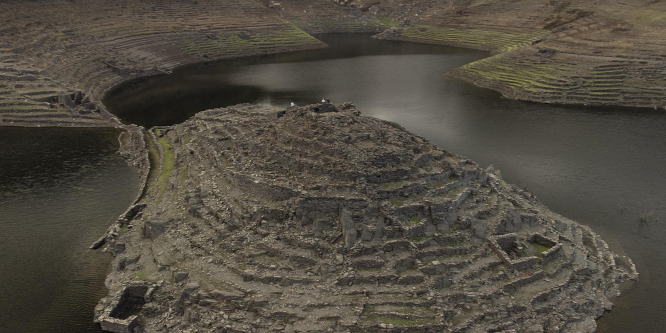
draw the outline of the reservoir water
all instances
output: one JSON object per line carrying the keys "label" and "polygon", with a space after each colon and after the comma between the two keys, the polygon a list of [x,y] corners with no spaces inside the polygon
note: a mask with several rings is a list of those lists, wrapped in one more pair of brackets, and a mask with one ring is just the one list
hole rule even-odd
{"label": "reservoir water", "polygon": [[0,129],[0,220],[0,332],[100,332],[99,326],[93,323],[93,309],[100,298],[107,294],[104,283],[111,256],[100,251],[88,250],[88,246],[100,236],[130,204],[138,193],[138,177],[136,169],[129,167],[117,153],[117,133],[115,129],[59,128],[17,128],[5,127]]}
{"label": "reservoir water", "polygon": [[[146,126],[167,125],[181,122],[200,110],[246,102],[287,106],[291,101],[306,105],[328,97],[337,104],[351,100],[364,115],[398,122],[409,130],[430,140],[445,149],[475,160],[482,166],[494,165],[508,182],[527,188],[554,211],[592,227],[618,252],[624,252],[635,260],[641,279],[616,300],[615,308],[599,320],[599,332],[666,332],[666,258],[662,245],[666,236],[666,173],[662,171],[666,161],[666,112],[640,109],[563,107],[514,101],[503,98],[496,93],[442,76],[444,72],[483,57],[484,53],[445,47],[373,40],[359,35],[328,35],[319,37],[332,47],[321,50],[265,56],[190,67],[176,71],[171,75],[135,81],[112,91],[104,101],[110,110],[126,121]],[[651,216],[646,226],[638,223],[641,215]]]}

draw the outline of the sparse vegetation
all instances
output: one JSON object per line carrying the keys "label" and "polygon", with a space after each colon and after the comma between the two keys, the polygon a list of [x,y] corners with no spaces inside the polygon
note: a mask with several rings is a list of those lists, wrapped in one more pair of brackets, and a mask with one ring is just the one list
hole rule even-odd
{"label": "sparse vegetation", "polygon": [[397,325],[402,326],[419,325],[432,324],[436,323],[436,318],[430,317],[417,317],[401,316],[389,314],[380,314],[374,313],[361,318],[365,323],[381,323]]}
{"label": "sparse vegetation", "polygon": [[536,247],[536,255],[539,261],[540,263],[542,259],[543,252],[547,251],[549,248],[541,244],[535,242],[531,242],[531,244],[535,249]]}
{"label": "sparse vegetation", "polygon": [[148,275],[146,271],[145,270],[142,270],[138,271],[133,275],[131,279],[135,281],[147,281],[148,279]]}
{"label": "sparse vegetation", "polygon": [[148,183],[151,184],[155,182],[157,178],[158,174],[159,167],[161,163],[160,159],[160,155],[158,150],[152,138],[149,134],[145,134],[144,141],[149,151],[149,155],[150,169],[148,177]]}
{"label": "sparse vegetation", "polygon": [[396,181],[398,182],[393,182],[385,183],[381,185],[383,189],[389,190],[398,189],[410,183],[407,181]]}
{"label": "sparse vegetation", "polygon": [[507,52],[529,44],[545,35],[546,31],[540,30],[524,33],[510,33],[493,30],[469,29],[465,29],[446,27],[422,26],[412,26],[404,29],[401,35],[410,39],[432,43],[445,43],[498,52]]}
{"label": "sparse vegetation", "polygon": [[391,198],[393,199],[389,199],[389,201],[392,205],[397,206],[403,206],[405,204],[405,200],[403,199]]}
{"label": "sparse vegetation", "polygon": [[155,133],[158,137],[158,143],[162,146],[162,150],[164,155],[163,160],[161,171],[157,179],[157,185],[161,192],[165,190],[169,182],[169,179],[173,170],[175,161],[174,160],[174,152],[170,142],[166,135],[160,137],[161,133],[159,129],[155,129]]}

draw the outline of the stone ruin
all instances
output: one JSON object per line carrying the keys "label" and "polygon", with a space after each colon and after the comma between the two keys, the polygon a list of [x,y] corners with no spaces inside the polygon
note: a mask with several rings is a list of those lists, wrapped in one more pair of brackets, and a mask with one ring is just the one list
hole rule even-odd
{"label": "stone ruin", "polygon": [[103,331],[118,333],[133,333],[139,325],[138,314],[145,303],[151,300],[151,297],[157,286],[141,281],[137,282],[135,281],[127,284],[120,290],[110,300],[106,300],[106,303],[100,303],[95,310],[96,313],[95,322],[100,324]]}
{"label": "stone ruin", "polygon": [[[595,319],[612,306],[611,299],[619,294],[620,283],[638,276],[631,261],[610,251],[606,243],[588,228],[549,211],[530,194],[504,182],[492,168],[484,170],[471,161],[439,149],[423,138],[410,134],[397,124],[361,116],[351,103],[336,107],[320,104],[284,110],[247,104],[201,112],[183,124],[152,131],[162,164],[157,180],[145,191],[143,212],[124,222],[127,231],[114,233],[107,248],[117,256],[107,282],[114,295],[100,302],[101,324],[128,331],[138,317],[143,331],[286,332],[507,331],[534,332],[592,332],[596,328]],[[136,314],[121,319],[123,298],[140,307]],[[138,278],[146,281],[131,289]]]}

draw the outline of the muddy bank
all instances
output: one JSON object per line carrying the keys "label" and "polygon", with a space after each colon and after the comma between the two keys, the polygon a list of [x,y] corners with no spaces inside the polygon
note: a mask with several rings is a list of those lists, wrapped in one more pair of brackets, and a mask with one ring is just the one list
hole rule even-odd
{"label": "muddy bank", "polygon": [[621,282],[638,277],[630,259],[612,253],[605,242],[588,228],[549,211],[530,194],[502,181],[497,171],[480,169],[475,163],[442,150],[393,123],[361,116],[353,105],[316,104],[300,108],[281,109],[244,105],[201,112],[183,124],[153,129],[151,136],[160,165],[151,179],[145,196],[109,237],[108,250],[116,255],[107,282],[110,292],[96,310],[103,328],[119,332],[137,324],[147,331],[184,331],[198,329],[242,332],[257,331],[365,331],[445,329],[458,332],[487,329],[542,332],[556,330],[591,332],[596,328],[595,319],[611,308]]}

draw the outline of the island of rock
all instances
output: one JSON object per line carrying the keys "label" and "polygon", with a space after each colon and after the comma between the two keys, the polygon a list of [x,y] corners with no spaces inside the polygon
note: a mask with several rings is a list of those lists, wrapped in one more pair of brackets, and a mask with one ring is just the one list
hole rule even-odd
{"label": "island of rock", "polygon": [[107,249],[116,256],[106,283],[111,293],[96,307],[97,320],[105,330],[120,332],[144,331],[149,332],[377,332],[593,332],[596,328],[595,318],[609,310],[622,282],[638,276],[631,261],[610,251],[606,243],[588,228],[549,211],[531,194],[501,180],[498,172],[441,149],[396,124],[364,116],[349,102],[339,106],[323,103],[297,108],[281,109],[247,104],[201,112],[180,125],[154,128],[149,134],[159,167],[153,167],[144,197],[109,231]]}

